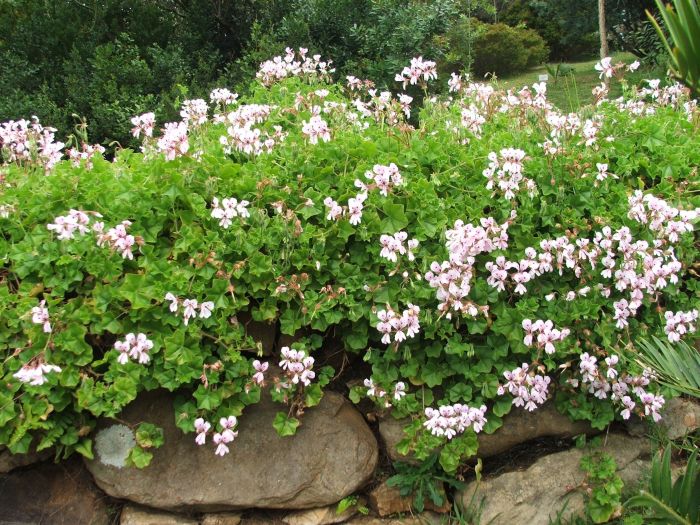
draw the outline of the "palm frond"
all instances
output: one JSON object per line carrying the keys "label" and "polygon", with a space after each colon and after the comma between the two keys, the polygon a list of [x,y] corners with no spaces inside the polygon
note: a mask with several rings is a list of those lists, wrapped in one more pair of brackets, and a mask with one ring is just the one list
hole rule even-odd
{"label": "palm frond", "polygon": [[642,339],[639,343],[639,352],[637,360],[641,365],[654,371],[661,383],[680,392],[696,397],[700,397],[700,353],[693,347],[682,341],[674,345],[653,336],[651,340]]}

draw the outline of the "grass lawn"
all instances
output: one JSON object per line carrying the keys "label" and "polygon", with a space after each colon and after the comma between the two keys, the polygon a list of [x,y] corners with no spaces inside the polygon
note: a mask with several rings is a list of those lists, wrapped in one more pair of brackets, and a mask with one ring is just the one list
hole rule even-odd
{"label": "grass lawn", "polygon": [[[599,73],[593,68],[599,59],[593,59],[589,61],[565,63],[574,69],[572,73],[557,79],[550,77],[548,81],[548,100],[563,111],[575,111],[581,106],[591,103],[593,99],[591,92],[594,87],[600,84]],[[516,76],[506,77],[497,79],[498,86],[506,89],[513,88],[517,89],[538,82],[539,75],[548,74],[546,67],[542,65]],[[665,76],[664,69],[658,67],[653,69],[639,70],[633,74],[628,74],[627,79],[632,83],[638,83],[647,78],[661,78]],[[635,56],[629,53],[621,52],[613,54],[613,64],[622,61],[627,64],[634,62]],[[617,98],[622,94],[620,84],[612,81],[611,86],[610,98]],[[558,64],[554,63],[550,67],[556,68]]]}

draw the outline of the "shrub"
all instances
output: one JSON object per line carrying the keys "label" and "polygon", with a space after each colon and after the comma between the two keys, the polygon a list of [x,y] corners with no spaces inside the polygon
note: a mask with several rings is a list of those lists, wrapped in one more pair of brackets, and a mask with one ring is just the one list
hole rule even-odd
{"label": "shrub", "polygon": [[[97,417],[114,417],[142,391],[163,388],[177,392],[176,423],[202,444],[212,432],[217,454],[225,454],[235,437],[236,418],[259,399],[262,385],[269,385],[274,399],[288,405],[273,424],[282,435],[294,434],[304,409],[318,403],[334,373],[330,357],[340,351],[354,380],[361,382],[349,393],[354,401],[368,396],[397,417],[412,417],[402,449],[426,459],[440,445],[439,464],[454,473],[463,458],[476,452],[476,432],[494,432],[513,406],[533,410],[553,396],[563,412],[601,428],[634,412],[656,418],[664,399],[634,360],[636,337],[666,334],[665,312],[677,312],[687,339],[693,338],[692,313],[700,286],[689,274],[698,254],[692,227],[698,216],[697,183],[691,176],[700,161],[697,111],[677,85],[631,93],[629,101],[607,102],[567,116],[548,105],[541,87],[507,96],[487,85],[466,84],[454,76],[451,99],[430,99],[419,110],[404,98],[326,83],[329,67],[313,58],[292,57],[266,63],[250,95],[238,103],[228,91],[212,92],[212,107],[197,99],[183,104],[182,120],[153,133],[153,114],[133,119],[144,152],[121,149],[110,163],[87,145],[71,154],[72,161],[55,162],[62,145],[37,123],[3,124],[4,183],[0,197],[0,314],[3,388],[0,392],[0,442],[16,452],[55,446],[58,453],[92,455],[91,434]],[[256,358],[257,347],[245,328],[252,322],[272,323],[297,340],[278,357],[282,371]],[[140,423],[130,461],[142,467],[163,436],[152,424]],[[403,77],[433,76],[429,61],[414,60]],[[422,112],[417,130],[404,121],[409,112]]]}
{"label": "shrub", "polygon": [[528,68],[543,64],[548,58],[549,54],[549,50],[543,38],[535,31],[531,29],[524,28],[520,29],[521,42],[528,52],[528,59],[526,65]]}
{"label": "shrub", "polygon": [[479,77],[487,73],[494,73],[500,76],[516,73],[543,62],[548,56],[547,46],[542,38],[533,30],[507,26],[506,24],[484,24],[481,28],[475,42],[474,70]]}

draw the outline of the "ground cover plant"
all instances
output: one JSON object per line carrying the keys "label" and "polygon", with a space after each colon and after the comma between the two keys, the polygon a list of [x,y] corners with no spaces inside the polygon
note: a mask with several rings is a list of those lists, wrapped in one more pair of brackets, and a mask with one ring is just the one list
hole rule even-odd
{"label": "ground cover plant", "polygon": [[[665,392],[635,360],[637,339],[653,336],[692,343],[696,333],[700,287],[697,275],[699,113],[682,86],[650,80],[641,89],[624,84],[625,97],[609,100],[605,84],[596,87],[596,104],[565,114],[548,102],[544,83],[506,92],[458,76],[436,79],[435,63],[418,57],[396,74],[396,93],[376,92],[369,81],[349,76],[334,83],[332,64],[301,49],[262,64],[250,96],[243,99],[223,88],[212,91],[210,99],[185,101],[179,122],[156,122],[153,114],[134,115],[132,134],[142,141],[142,151],[119,150],[111,162],[87,142],[68,149],[37,121],[8,122],[0,127],[4,163],[0,201],[0,341],[3,387],[0,391],[0,443],[17,453],[56,446],[57,455],[92,454],[92,432],[97,417],[114,417],[142,391],[165,387],[179,395],[173,418],[194,443],[223,456],[235,445],[237,422],[267,386],[280,407],[274,426],[281,435],[294,435],[306,408],[318,404],[337,371],[316,363],[332,340],[341,342],[347,363],[368,374],[349,394],[356,401],[368,397],[396,417],[411,417],[401,449],[426,459],[438,449],[441,469],[454,473],[464,458],[477,453],[476,432],[496,432],[509,410],[534,410],[553,397],[562,412],[600,428],[634,413],[657,421]],[[262,356],[246,329],[247,319],[278,324],[281,333],[298,337],[277,356]],[[145,422],[137,428],[132,463],[147,465],[149,449],[163,441],[158,429]],[[633,66],[604,60],[595,66],[600,77],[622,77]],[[431,97],[430,84],[448,81],[450,96]],[[416,108],[412,97],[423,92],[424,105]],[[416,128],[406,120],[420,113]]]}

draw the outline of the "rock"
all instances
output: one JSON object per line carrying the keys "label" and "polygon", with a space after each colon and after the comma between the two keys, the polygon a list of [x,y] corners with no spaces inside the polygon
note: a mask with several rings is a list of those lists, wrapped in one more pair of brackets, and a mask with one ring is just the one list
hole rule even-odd
{"label": "rock", "polygon": [[662,414],[662,418],[660,425],[665,428],[669,439],[674,440],[681,438],[694,431],[700,427],[700,404],[694,400],[679,398],[675,398],[666,402],[665,408]]}
{"label": "rock", "polygon": [[8,473],[17,468],[28,466],[48,459],[52,457],[55,452],[51,449],[45,449],[40,452],[32,451],[26,454],[12,454],[10,451],[3,447],[0,451],[0,474]]}
{"label": "rock", "polygon": [[138,506],[127,504],[122,510],[120,520],[120,525],[198,525],[199,521],[175,514]]}
{"label": "rock", "polygon": [[[333,505],[319,508],[293,512],[286,515],[282,520],[286,525],[328,525],[344,523],[357,513],[357,506],[352,506],[339,514],[337,512],[337,505]],[[364,505],[364,500],[359,502],[360,505]]]}
{"label": "rock", "polygon": [[[586,476],[579,468],[581,458],[591,451],[575,448],[567,451],[551,454],[541,458],[526,470],[509,472],[490,478],[484,478],[479,485],[474,480],[460,493],[455,496],[466,509],[474,499],[477,505],[484,498],[482,522],[497,524],[526,523],[530,525],[548,524],[550,516],[554,518],[567,502],[566,515],[583,512],[584,500],[582,492],[576,490]],[[634,438],[621,434],[609,434],[601,450],[614,456],[618,469],[618,473],[627,487],[635,487],[642,478],[644,472],[650,465],[650,442],[645,439]]]}
{"label": "rock", "polygon": [[[480,433],[478,437],[479,446],[478,456],[482,458],[492,457],[528,441],[539,438],[550,437],[562,439],[569,438],[581,434],[593,435],[599,432],[583,421],[573,421],[558,412],[553,403],[547,403],[538,409],[531,412],[515,407],[503,419],[503,426],[492,434]],[[400,454],[396,448],[399,441],[404,438],[403,429],[407,424],[407,420],[397,420],[390,417],[381,421],[379,427],[380,434],[385,444],[389,457],[394,461],[407,461],[407,457]],[[409,458],[408,461],[415,461]]]}
{"label": "rock", "polygon": [[241,513],[225,512],[227,513],[222,513],[208,514],[204,515],[200,525],[238,525],[241,521]]}
{"label": "rock", "polygon": [[[385,481],[372,490],[369,496],[369,505],[379,516],[383,517],[400,513],[411,513],[413,510],[413,497],[401,497],[399,488],[391,487]],[[451,509],[451,505],[445,496],[443,505],[439,507],[435,506],[429,499],[424,502],[425,509],[441,513],[448,513]],[[441,490],[444,496],[444,487]]]}
{"label": "rock", "polygon": [[73,458],[61,464],[45,463],[30,469],[0,475],[0,524],[11,523],[15,525],[26,524],[79,525],[108,525],[110,521],[106,497],[95,488],[90,476],[78,458]]}
{"label": "rock", "polygon": [[[668,439],[673,440],[679,439],[696,430],[700,427],[700,404],[694,400],[682,398],[674,398],[667,401],[661,413],[662,418],[657,425],[666,435]],[[628,434],[638,437],[650,435],[652,423],[646,419],[642,419],[634,415],[624,423]]]}
{"label": "rock", "polygon": [[378,460],[378,451],[376,439],[362,417],[342,395],[327,391],[319,406],[306,410],[296,436],[280,438],[272,426],[274,415],[285,407],[273,403],[265,393],[261,403],[248,407],[239,419],[238,438],[230,445],[230,453],[222,458],[214,454],[214,446],[208,437],[206,446],[197,447],[193,433],[185,435],[176,427],[171,394],[160,391],[145,393],[124,409],[119,419],[133,423],[143,421],[150,422],[164,428],[165,446],[154,450],[152,462],[146,469],[120,468],[106,464],[98,459],[103,455],[98,449],[96,459],[86,462],[98,485],[110,495],[144,505],[169,510],[186,509],[192,511],[210,512],[248,508],[293,509],[315,508],[332,504],[362,488],[372,476]]}
{"label": "rock", "polygon": [[346,525],[440,525],[444,523],[443,517],[437,514],[430,512],[422,512],[424,513],[403,516],[401,517],[385,519],[369,516],[356,517],[347,522]]}

